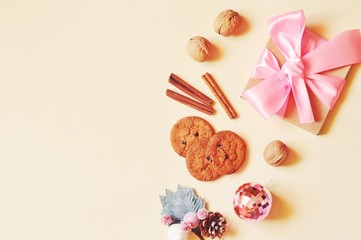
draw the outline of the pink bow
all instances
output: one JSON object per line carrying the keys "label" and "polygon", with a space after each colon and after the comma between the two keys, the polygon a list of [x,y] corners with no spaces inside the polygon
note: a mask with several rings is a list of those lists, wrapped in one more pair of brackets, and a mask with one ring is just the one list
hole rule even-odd
{"label": "pink bow", "polygon": [[262,81],[244,92],[241,96],[248,101],[266,118],[276,114],[284,116],[288,101],[291,93],[294,97],[299,117],[300,123],[310,123],[315,121],[309,96],[307,91],[312,91],[322,103],[330,109],[332,108],[337,100],[345,82],[343,78],[322,74],[323,72],[361,62],[361,39],[360,30],[351,30],[343,32],[331,40],[328,41],[305,29],[304,11],[300,10],[271,18],[268,23],[271,38],[287,61],[280,67],[275,56],[266,48],[263,52],[252,73],[252,78],[261,79]]}

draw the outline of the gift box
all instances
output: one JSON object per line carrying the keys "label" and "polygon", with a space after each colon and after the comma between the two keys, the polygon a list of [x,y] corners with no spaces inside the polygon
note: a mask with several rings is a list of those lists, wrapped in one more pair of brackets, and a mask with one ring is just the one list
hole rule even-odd
{"label": "gift box", "polygon": [[303,10],[298,10],[269,19],[268,26],[271,38],[268,42],[257,63],[241,97],[247,101],[266,119],[272,116],[277,115],[294,124],[314,134],[318,134],[325,122],[330,109],[335,105],[345,83],[347,74],[351,65],[361,62],[361,39],[360,30],[349,30],[341,33],[329,41],[305,28],[305,19]]}

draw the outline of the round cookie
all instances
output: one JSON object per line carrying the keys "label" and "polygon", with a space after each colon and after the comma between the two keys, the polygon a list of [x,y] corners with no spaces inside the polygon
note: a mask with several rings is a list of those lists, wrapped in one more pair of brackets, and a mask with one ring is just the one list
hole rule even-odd
{"label": "round cookie", "polygon": [[216,167],[211,159],[207,159],[205,153],[208,142],[208,139],[202,139],[200,140],[195,140],[188,145],[186,152],[186,164],[189,172],[192,176],[198,180],[203,181],[210,181],[214,180],[219,177],[219,174]]}
{"label": "round cookie", "polygon": [[210,138],[207,145],[205,155],[206,153],[206,158],[213,162],[214,166],[217,168],[217,172],[221,175],[226,175],[231,174],[235,172],[240,168],[244,161],[246,157],[246,147],[245,143],[241,137],[235,133],[231,131],[219,131]]}
{"label": "round cookie", "polygon": [[186,150],[187,146],[194,140],[207,139],[212,136],[215,132],[211,124],[204,119],[199,117],[193,116],[189,116],[178,120],[174,126],[172,127],[170,136],[171,144],[176,153],[181,156],[185,158]]}

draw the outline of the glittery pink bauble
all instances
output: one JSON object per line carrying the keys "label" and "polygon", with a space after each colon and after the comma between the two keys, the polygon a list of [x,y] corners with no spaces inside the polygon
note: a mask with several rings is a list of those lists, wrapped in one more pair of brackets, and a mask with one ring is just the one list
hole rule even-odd
{"label": "glittery pink bauble", "polygon": [[272,196],[268,189],[261,185],[256,183],[246,183],[239,187],[235,194],[233,202],[235,212],[242,220],[258,221],[262,220],[267,217],[271,209],[272,205]]}

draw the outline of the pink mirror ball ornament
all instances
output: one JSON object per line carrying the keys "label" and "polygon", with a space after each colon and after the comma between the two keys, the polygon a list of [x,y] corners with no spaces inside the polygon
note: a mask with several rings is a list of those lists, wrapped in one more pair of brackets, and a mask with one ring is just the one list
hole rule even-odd
{"label": "pink mirror ball ornament", "polygon": [[246,183],[241,185],[235,193],[234,197],[233,202],[234,209],[236,213],[241,219],[251,221],[258,221],[262,220],[267,217],[270,212],[272,205],[272,196],[269,190],[263,186],[259,184],[255,183]]}

